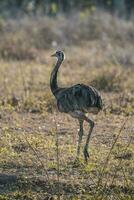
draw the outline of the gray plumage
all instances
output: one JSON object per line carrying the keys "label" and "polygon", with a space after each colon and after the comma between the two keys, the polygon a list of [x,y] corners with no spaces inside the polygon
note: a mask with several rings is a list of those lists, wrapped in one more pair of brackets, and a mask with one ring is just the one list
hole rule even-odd
{"label": "gray plumage", "polygon": [[95,108],[99,111],[101,108],[102,110],[102,101],[100,96],[96,89],[90,86],[90,87],[87,86],[83,84],[78,84],[69,88],[61,89],[57,92],[56,96],[57,100],[57,105],[60,112],[64,112],[67,113],[72,112],[76,110],[79,110],[86,113],[87,112],[93,108],[92,111],[93,113]]}
{"label": "gray plumage", "polygon": [[97,114],[102,108],[102,101],[101,97],[99,93],[94,87],[85,85],[83,84],[77,84],[68,88],[59,88],[57,82],[57,76],[58,70],[61,64],[64,59],[64,53],[60,51],[56,51],[56,53],[52,55],[58,58],[58,60],[51,74],[50,83],[51,90],[54,96],[56,97],[58,110],[61,112],[67,113],[71,115],[73,117],[78,119],[79,121],[80,126],[79,137],[77,152],[77,157],[79,156],[80,150],[80,145],[82,140],[83,132],[83,122],[84,120],[88,122],[90,124],[91,128],[90,128],[86,143],[84,150],[84,155],[86,162],[89,156],[88,149],[88,147],[89,141],[93,127],[94,127],[94,122],[85,116],[85,113],[89,113],[91,112]]}

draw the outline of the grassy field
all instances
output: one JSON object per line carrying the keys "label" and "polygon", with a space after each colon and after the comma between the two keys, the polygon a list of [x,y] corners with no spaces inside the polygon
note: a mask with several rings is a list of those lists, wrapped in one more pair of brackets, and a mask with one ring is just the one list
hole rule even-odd
{"label": "grassy field", "polygon": [[[86,200],[130,200],[134,199],[134,99],[134,65],[133,54],[134,50],[133,43],[134,39],[133,30],[133,22],[126,22],[122,20],[107,16],[107,21],[103,20],[105,16],[93,17],[89,20],[82,15],[82,21],[78,21],[75,27],[71,27],[65,19],[61,18],[55,21],[51,19],[41,19],[37,20],[29,19],[20,20],[20,22],[8,21],[0,21],[0,31],[5,33],[0,38],[1,43],[0,52],[1,57],[0,64],[0,172],[0,200],[16,199],[35,200],[59,199]],[[66,114],[62,114],[57,111],[55,100],[50,91],[49,84],[50,74],[55,61],[49,56],[61,45],[66,55],[66,59],[61,67],[58,82],[60,86],[70,86],[76,83],[82,83],[95,86],[101,93],[104,104],[104,109],[96,116],[88,114],[95,121],[95,126],[89,148],[90,152],[90,158],[87,164],[84,162],[82,152],[79,164],[75,162],[76,150],[78,135],[78,122]],[[89,126],[85,122],[84,126],[85,132],[83,142],[84,143],[88,132]],[[30,27],[38,24],[35,30]],[[89,26],[90,33],[87,29],[87,21]],[[113,25],[113,28],[108,24],[110,21]],[[81,27],[86,29],[80,32]],[[72,33],[73,29],[77,32]],[[76,19],[73,17],[72,22]]]}

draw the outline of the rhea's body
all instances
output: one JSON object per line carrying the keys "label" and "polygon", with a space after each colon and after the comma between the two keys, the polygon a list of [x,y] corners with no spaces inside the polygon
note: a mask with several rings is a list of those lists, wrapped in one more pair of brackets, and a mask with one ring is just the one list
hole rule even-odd
{"label": "rhea's body", "polygon": [[84,85],[85,84],[79,84],[72,86],[72,87],[60,89],[59,90],[56,95],[57,102],[57,106],[60,112],[68,113],[73,112],[76,110],[82,111],[82,112],[86,113],[90,112],[94,113],[98,113],[102,108],[102,101],[100,96],[97,90],[93,87]]}

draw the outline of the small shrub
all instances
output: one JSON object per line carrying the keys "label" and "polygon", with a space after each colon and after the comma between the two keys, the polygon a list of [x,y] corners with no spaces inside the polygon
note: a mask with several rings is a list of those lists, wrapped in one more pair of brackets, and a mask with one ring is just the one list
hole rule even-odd
{"label": "small shrub", "polygon": [[121,78],[121,74],[117,72],[116,68],[115,70],[112,71],[108,71],[108,70],[102,73],[95,78],[91,83],[91,85],[95,87],[99,90],[102,90],[106,92],[113,92],[111,91],[117,92],[121,90],[122,90],[122,86],[121,84],[122,80]]}

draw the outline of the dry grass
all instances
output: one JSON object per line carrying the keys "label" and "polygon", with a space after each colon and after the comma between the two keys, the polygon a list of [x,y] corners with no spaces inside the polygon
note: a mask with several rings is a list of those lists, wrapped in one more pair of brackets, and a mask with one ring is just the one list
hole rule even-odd
{"label": "dry grass", "polygon": [[[62,24],[63,28],[60,33],[56,32],[60,40],[56,39],[55,33],[57,26],[50,27],[54,22],[59,25],[59,22],[66,19],[59,18],[57,22],[52,19],[40,19],[37,21],[32,19],[30,26],[29,21],[22,19],[24,29],[19,29],[21,26],[13,22],[8,22],[11,31],[8,36],[7,29],[7,25],[3,23],[1,30],[5,32],[3,41],[8,37],[11,44],[15,40],[9,36],[15,30],[14,37],[15,39],[17,34],[21,41],[25,41],[23,37],[25,35],[27,42],[25,52],[29,59],[20,56],[23,55],[17,45],[21,43],[15,43],[14,47],[19,56],[19,61],[16,53],[12,56],[13,50],[8,48],[11,54],[6,56],[1,55],[3,59],[0,62],[0,93],[1,91],[0,103],[0,200],[16,199],[37,200],[58,199],[87,200],[91,199],[102,200],[109,199],[132,200],[134,196],[134,176],[133,178],[134,162],[134,143],[133,139],[134,127],[133,123],[134,117],[134,77],[133,60],[124,61],[128,55],[132,58],[132,46],[129,39],[129,34],[132,28],[132,22],[126,23],[122,20],[116,21],[110,15],[107,22],[103,20],[102,16],[99,18],[82,15],[81,20],[76,23],[74,36],[80,38],[75,40],[73,35],[69,36],[70,31],[74,30],[69,23],[69,18]],[[96,116],[89,116],[94,119],[96,124],[90,144],[90,159],[87,165],[84,162],[82,152],[79,164],[74,162],[76,150],[78,122],[67,115],[59,113],[56,107],[55,100],[50,91],[49,86],[49,79],[54,61],[50,57],[56,47],[45,46],[55,40],[65,48],[65,52],[67,57],[60,70],[59,84],[63,86],[68,86],[80,82],[93,85],[100,90],[105,104],[103,111]],[[35,37],[31,38],[31,33],[35,36],[37,36],[31,28],[32,25],[38,23],[38,29],[34,26],[37,32],[42,30],[45,24],[46,31],[42,32],[52,39],[44,38],[44,46],[35,46]],[[91,27],[91,22],[98,25],[98,21],[102,23],[96,31],[96,25],[92,26],[93,36],[95,30],[96,34],[93,39],[88,29],[80,33],[78,27]],[[84,144],[89,127],[85,122],[84,127],[85,131],[83,143]],[[102,40],[102,24],[104,30],[109,38]],[[116,33],[114,27],[108,26],[112,19],[117,27]],[[31,58],[27,52],[31,53],[34,48],[35,58]],[[4,51],[5,46],[9,44],[3,42],[0,52]],[[87,33],[89,33],[89,38],[94,40],[87,42],[88,37]],[[36,38],[36,42],[40,41],[40,36]],[[72,46],[72,40],[77,46]],[[26,29],[30,34],[26,36]],[[51,28],[52,35],[48,34]],[[26,37],[30,37],[28,41]],[[78,41],[82,38],[81,42]]]}

